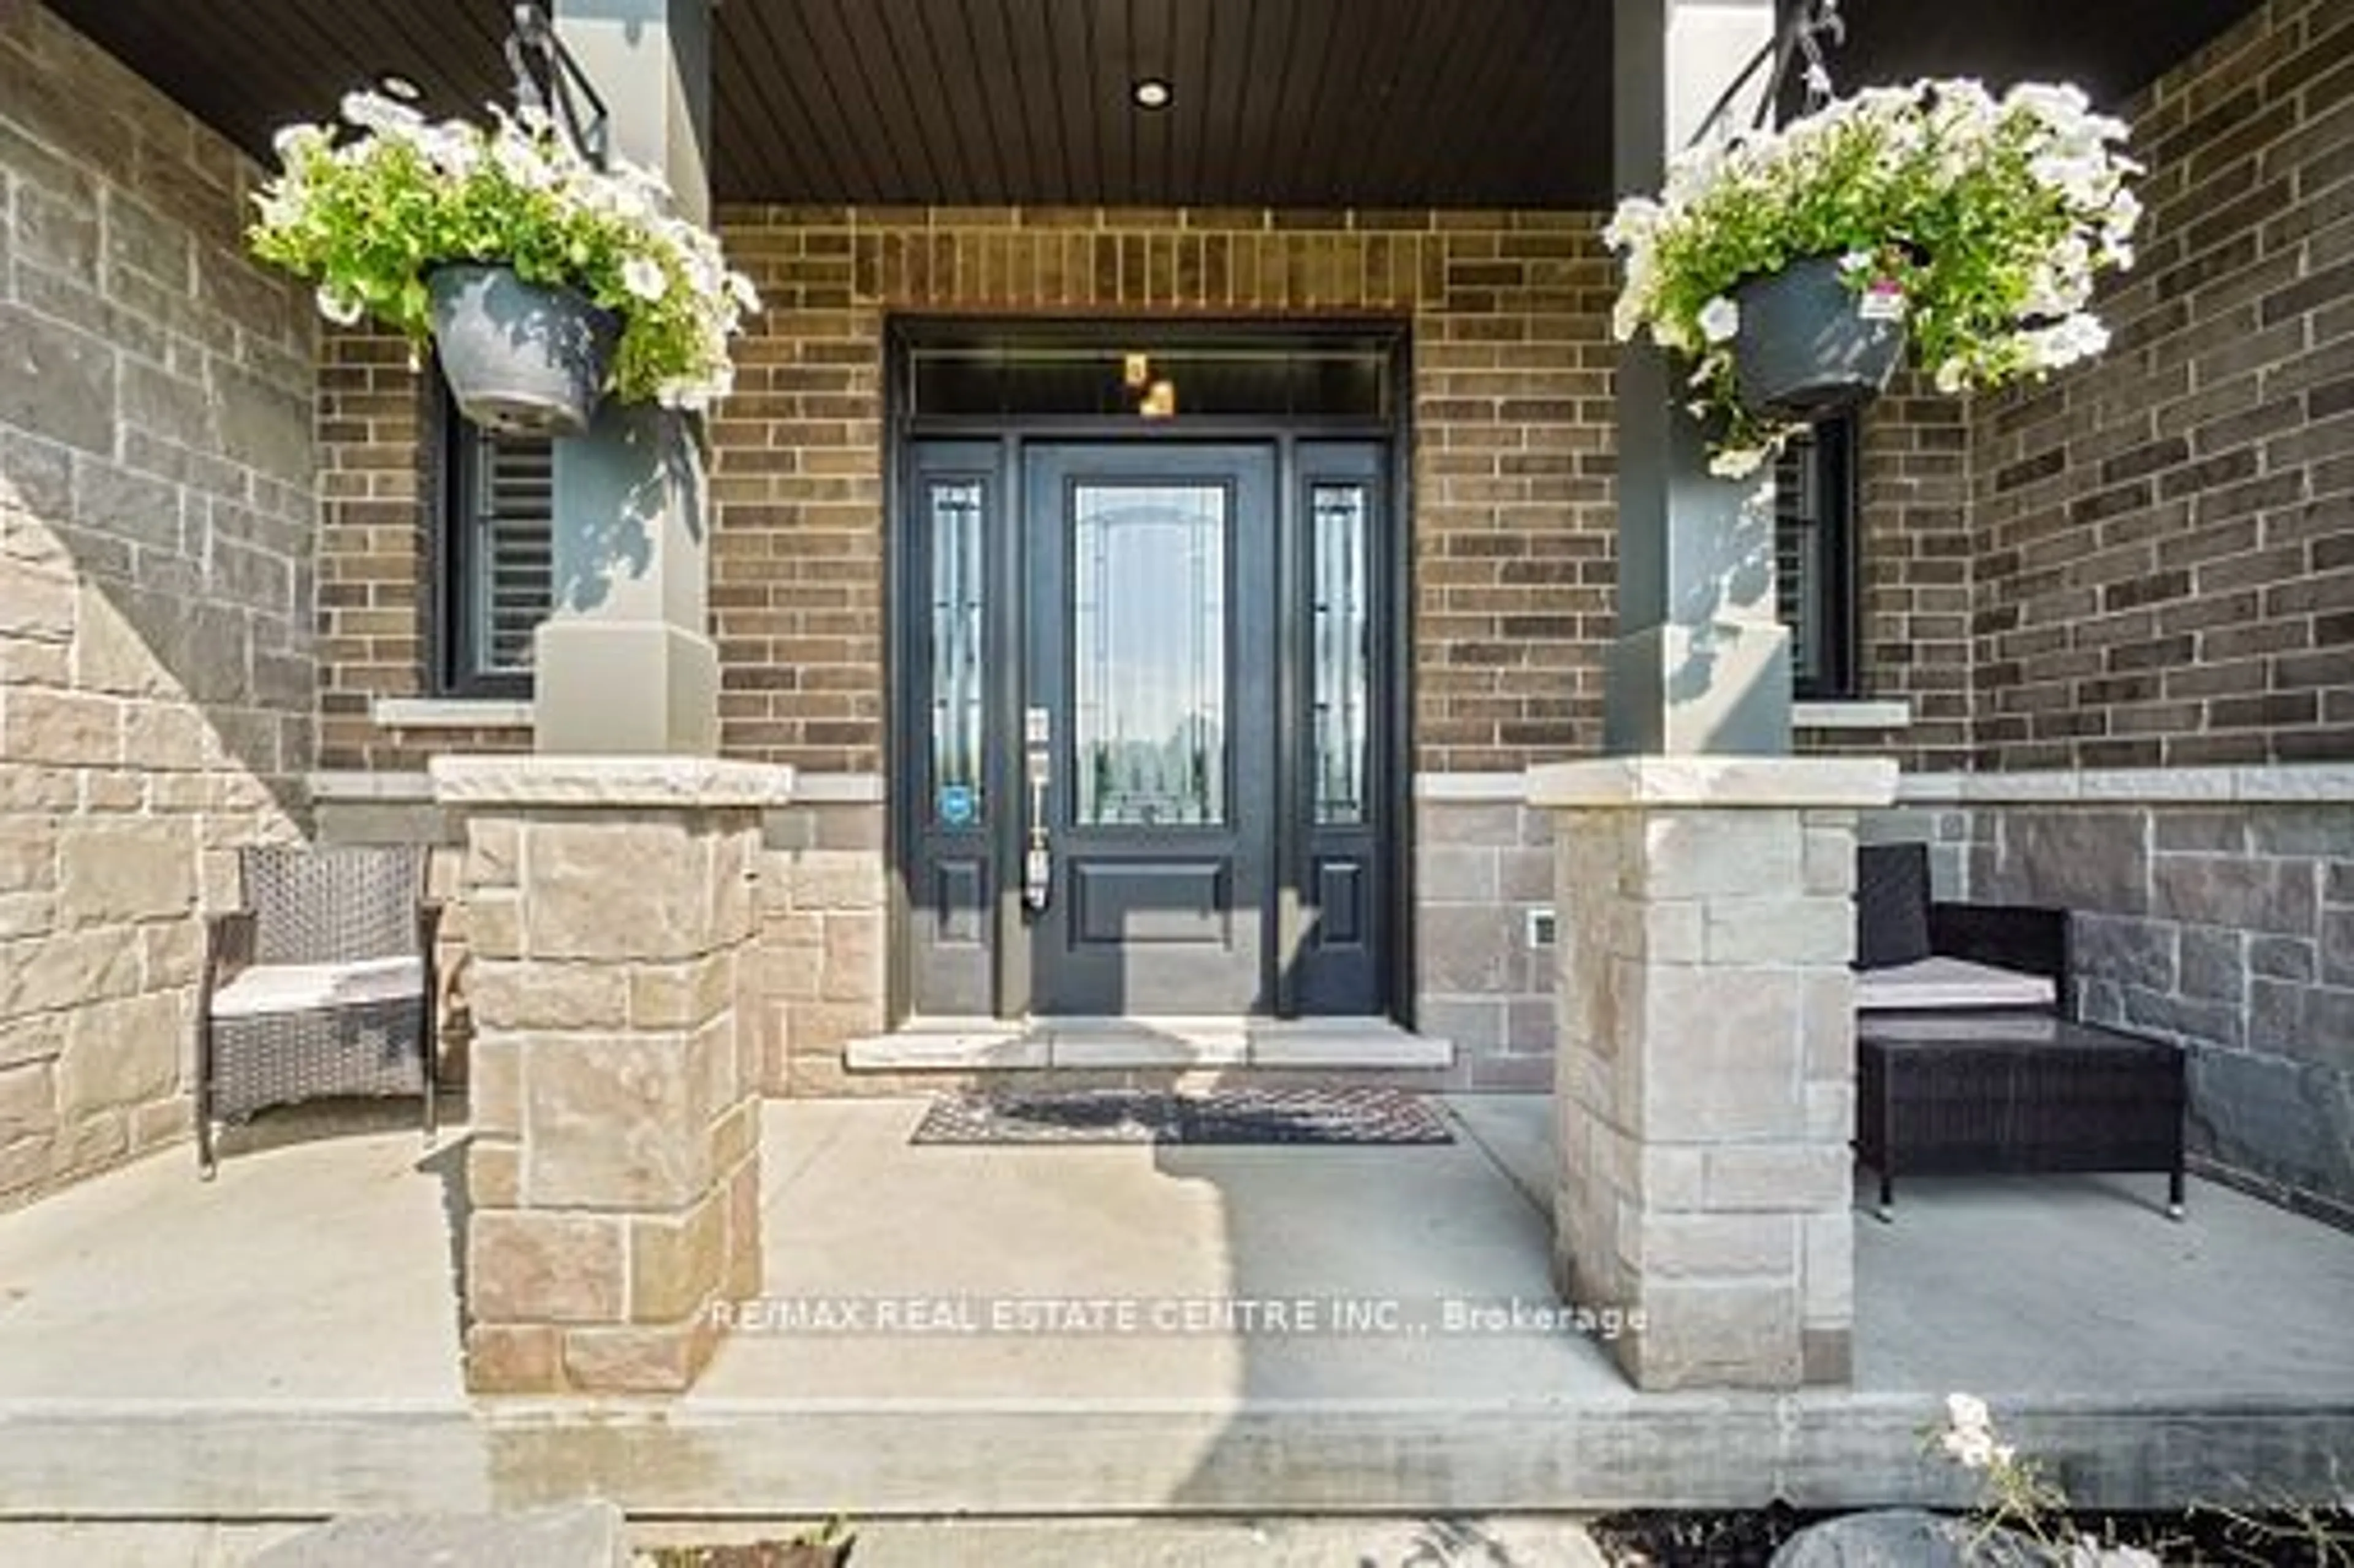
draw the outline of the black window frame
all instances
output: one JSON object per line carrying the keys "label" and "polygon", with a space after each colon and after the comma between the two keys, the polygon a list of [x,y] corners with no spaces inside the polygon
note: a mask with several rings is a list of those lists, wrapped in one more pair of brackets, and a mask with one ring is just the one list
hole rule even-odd
{"label": "black window frame", "polygon": [[[1822,503],[1822,514],[1809,522],[1800,566],[1812,577],[1811,596],[1820,611],[1812,626],[1793,625],[1793,695],[1802,701],[1850,701],[1861,696],[1859,521],[1861,507],[1858,421],[1852,414],[1819,421],[1799,439],[1808,448],[1799,460],[1814,463],[1812,492]],[[1783,546],[1783,500],[1777,496],[1775,547],[1777,566],[1777,614],[1788,607],[1791,597]]]}
{"label": "black window frame", "polygon": [[476,506],[481,444],[486,433],[462,414],[446,383],[435,376],[432,440],[436,493],[430,513],[436,523],[428,556],[431,578],[431,620],[428,651],[431,689],[436,695],[461,699],[528,699],[535,692],[530,671],[481,668],[478,628],[472,611],[472,590],[477,575],[487,568],[481,547],[483,529]]}

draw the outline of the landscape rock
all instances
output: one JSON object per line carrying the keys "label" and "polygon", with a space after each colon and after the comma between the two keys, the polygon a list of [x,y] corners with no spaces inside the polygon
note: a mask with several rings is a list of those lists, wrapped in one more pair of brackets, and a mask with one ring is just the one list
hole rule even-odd
{"label": "landscape rock", "polygon": [[1917,1510],[1884,1510],[1846,1515],[1808,1527],[1786,1542],[1772,1557],[1769,1568],[2045,1568],[2052,1557],[2034,1543],[2009,1531],[1988,1531],[1978,1521]]}

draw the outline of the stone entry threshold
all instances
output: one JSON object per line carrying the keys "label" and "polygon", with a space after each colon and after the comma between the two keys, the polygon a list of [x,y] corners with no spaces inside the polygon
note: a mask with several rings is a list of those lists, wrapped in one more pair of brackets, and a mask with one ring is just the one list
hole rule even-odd
{"label": "stone entry threshold", "polygon": [[1267,1019],[1120,1017],[1035,1019],[1028,1021],[920,1018],[896,1031],[852,1041],[845,1046],[844,1063],[852,1072],[950,1072],[1082,1069],[1238,1068],[1359,1070],[1444,1069],[1454,1065],[1453,1042],[1414,1033],[1382,1018]]}

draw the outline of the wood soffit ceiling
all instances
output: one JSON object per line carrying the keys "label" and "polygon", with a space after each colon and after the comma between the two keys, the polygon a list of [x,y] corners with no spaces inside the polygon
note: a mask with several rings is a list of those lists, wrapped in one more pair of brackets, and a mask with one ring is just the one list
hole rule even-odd
{"label": "wood soffit ceiling", "polygon": [[[715,180],[722,200],[832,204],[1600,207],[1609,201],[1609,0],[724,0],[717,14]],[[242,145],[266,158],[270,131],[285,120],[326,118],[340,92],[391,71],[424,86],[431,113],[467,112],[504,93],[505,0],[46,0],[51,8]],[[2073,78],[2116,105],[2248,10],[2253,0],[1846,0],[1850,42],[1831,59],[1841,88],[1925,74]],[[1130,90],[1145,76],[1171,81],[1175,101],[1157,112],[1137,109]]]}

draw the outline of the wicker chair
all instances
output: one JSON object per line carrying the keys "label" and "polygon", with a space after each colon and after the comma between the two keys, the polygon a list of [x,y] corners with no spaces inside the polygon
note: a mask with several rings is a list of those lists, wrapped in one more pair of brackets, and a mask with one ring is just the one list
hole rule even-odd
{"label": "wicker chair", "polygon": [[415,1094],[421,1097],[424,1136],[434,1135],[436,1076],[434,948],[440,907],[424,896],[425,853],[414,848],[319,850],[270,846],[241,852],[244,908],[210,919],[196,1024],[196,1138],[200,1171],[209,1179],[217,1171],[216,1128],[267,1107],[327,1097]]}

